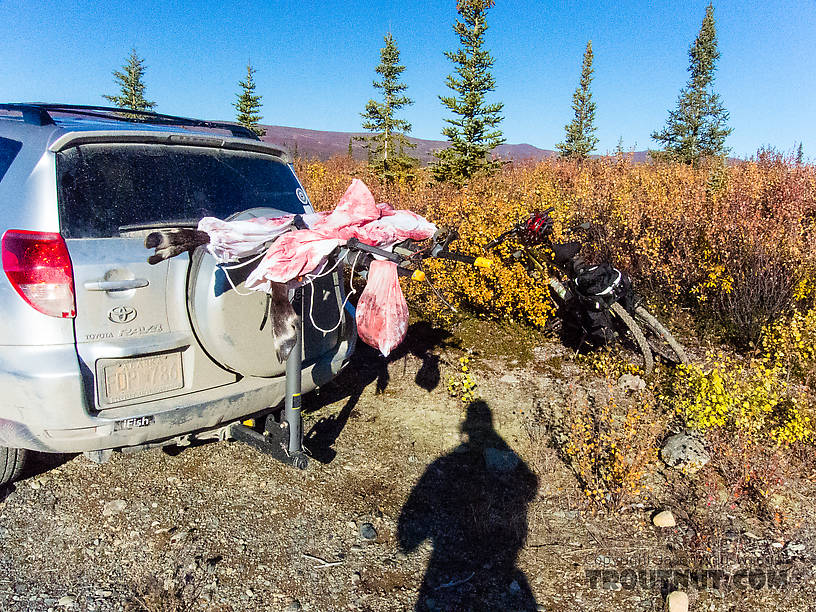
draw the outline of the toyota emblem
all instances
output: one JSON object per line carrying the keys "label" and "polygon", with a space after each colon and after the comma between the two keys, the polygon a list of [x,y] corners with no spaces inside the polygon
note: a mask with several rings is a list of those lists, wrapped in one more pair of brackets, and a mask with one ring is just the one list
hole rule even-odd
{"label": "toyota emblem", "polygon": [[128,323],[134,320],[137,315],[137,311],[133,308],[125,306],[118,306],[109,311],[108,316],[110,321],[121,324]]}

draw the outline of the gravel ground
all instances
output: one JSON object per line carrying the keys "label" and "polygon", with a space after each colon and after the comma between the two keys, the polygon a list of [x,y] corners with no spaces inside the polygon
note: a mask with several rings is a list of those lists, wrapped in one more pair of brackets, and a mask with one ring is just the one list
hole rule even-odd
{"label": "gravel ground", "polygon": [[[650,508],[636,506],[611,516],[588,512],[571,474],[555,452],[535,432],[535,405],[555,405],[575,389],[566,383],[581,372],[559,344],[539,343],[531,366],[512,359],[483,357],[473,366],[481,401],[467,405],[448,395],[446,377],[458,371],[461,348],[444,346],[444,338],[414,326],[412,340],[388,364],[363,347],[339,381],[306,398],[307,428],[317,457],[306,471],[295,471],[239,442],[215,443],[115,456],[107,464],[95,465],[81,456],[41,457],[28,477],[0,493],[0,610],[34,610],[406,610],[663,610],[665,580],[633,582],[631,570],[688,567],[684,553],[691,528],[681,521],[674,530],[658,531],[649,521]],[[786,584],[770,589],[758,569],[739,585],[688,586],[693,610],[814,610],[816,587],[812,519],[816,514],[812,489],[798,491],[803,522],[798,531],[783,541],[738,516],[722,519],[733,527],[714,552],[732,552],[737,567],[750,567],[746,559],[773,560],[771,567],[788,571]],[[548,360],[559,363],[560,375],[536,366]],[[593,380],[580,383],[592,393]]]}

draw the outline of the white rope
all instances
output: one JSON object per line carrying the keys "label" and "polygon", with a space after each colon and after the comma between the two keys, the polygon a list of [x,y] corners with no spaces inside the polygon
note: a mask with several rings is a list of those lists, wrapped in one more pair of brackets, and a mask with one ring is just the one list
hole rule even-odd
{"label": "white rope", "polygon": [[328,271],[324,271],[319,274],[312,274],[308,273],[304,274],[304,278],[307,278],[306,282],[309,283],[316,279],[321,278],[330,274],[338,267],[342,259],[338,257],[335,263]]}
{"label": "white rope", "polygon": [[264,256],[266,252],[263,252],[244,262],[240,262],[230,265],[220,265],[221,269],[225,271],[225,275],[231,287],[237,295],[244,296],[248,296],[256,292],[252,290],[244,293],[238,290],[231,277],[228,271],[235,269],[239,269],[253,263]]}
{"label": "white rope", "polygon": [[[329,275],[333,273],[339,266],[343,258],[338,257],[333,266],[327,270],[317,274],[304,274],[305,284],[311,285],[309,316],[313,327],[319,331],[325,334],[331,333],[338,329],[342,323],[344,318],[343,314],[345,307],[351,296],[355,294],[356,290],[353,285],[353,280],[355,269],[359,259],[361,252],[358,251],[352,265],[349,283],[349,291],[345,299],[339,309],[339,316],[337,324],[333,328],[326,330],[318,326],[315,321],[313,315],[315,286],[314,281]],[[221,265],[220,267],[225,271],[225,275],[231,287],[237,295],[248,296],[256,292],[254,291],[242,292],[238,290],[231,277],[228,271],[244,267],[262,258],[267,252],[263,252],[252,258],[246,261],[230,265]]]}
{"label": "white rope", "polygon": [[245,266],[256,261],[261,258],[266,254],[266,251],[260,253],[248,260],[244,262],[239,262],[234,264],[228,265],[222,264],[221,268],[228,269],[237,269]]}
{"label": "white rope", "polygon": [[329,271],[311,278],[308,282],[311,286],[309,316],[313,327],[325,334],[331,333],[338,329],[342,323],[344,318],[344,309],[350,298],[356,291],[353,286],[353,281],[355,269],[359,258],[362,253],[358,251],[356,255],[350,271],[349,290],[345,299],[339,309],[339,316],[338,323],[332,328],[328,330],[323,329],[317,325],[313,317],[314,296],[315,288],[313,281],[334,271],[341,261],[341,257]]}

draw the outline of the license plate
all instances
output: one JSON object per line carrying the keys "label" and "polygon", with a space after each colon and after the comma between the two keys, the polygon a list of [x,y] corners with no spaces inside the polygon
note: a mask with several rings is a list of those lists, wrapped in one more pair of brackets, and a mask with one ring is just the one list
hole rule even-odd
{"label": "license plate", "polygon": [[182,358],[179,352],[170,354],[121,360],[105,365],[103,369],[103,394],[105,403],[114,403],[157,394],[183,388]]}

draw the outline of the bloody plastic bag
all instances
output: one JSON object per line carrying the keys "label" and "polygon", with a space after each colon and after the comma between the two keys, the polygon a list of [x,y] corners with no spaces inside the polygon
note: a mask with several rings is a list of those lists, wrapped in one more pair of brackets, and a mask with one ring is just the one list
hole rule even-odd
{"label": "bloody plastic bag", "polygon": [[402,342],[407,332],[409,316],[408,307],[399,283],[396,263],[388,261],[373,261],[370,266],[367,284],[359,299],[356,312],[356,318],[358,335],[366,344],[379,349],[384,356],[388,356],[393,349]]}

